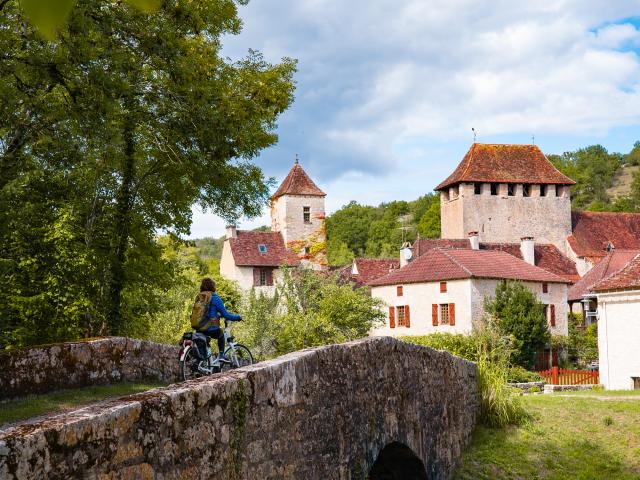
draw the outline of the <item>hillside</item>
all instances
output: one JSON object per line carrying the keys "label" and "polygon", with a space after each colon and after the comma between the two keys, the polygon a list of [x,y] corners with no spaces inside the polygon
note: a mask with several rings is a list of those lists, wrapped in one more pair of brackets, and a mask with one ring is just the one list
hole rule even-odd
{"label": "hillside", "polygon": [[610,187],[606,190],[607,194],[611,200],[615,200],[621,197],[629,196],[632,191],[632,185],[635,175],[637,175],[640,170],[640,166],[634,165],[623,165],[616,173],[613,179]]}

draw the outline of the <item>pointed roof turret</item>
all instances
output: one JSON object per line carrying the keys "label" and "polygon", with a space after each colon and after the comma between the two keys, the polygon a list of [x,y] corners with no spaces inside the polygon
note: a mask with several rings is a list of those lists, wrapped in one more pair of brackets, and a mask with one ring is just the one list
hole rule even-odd
{"label": "pointed roof turret", "polygon": [[284,195],[297,195],[320,196],[327,196],[311,179],[299,164],[297,157],[294,164],[294,165],[280,186],[271,198],[274,200]]}

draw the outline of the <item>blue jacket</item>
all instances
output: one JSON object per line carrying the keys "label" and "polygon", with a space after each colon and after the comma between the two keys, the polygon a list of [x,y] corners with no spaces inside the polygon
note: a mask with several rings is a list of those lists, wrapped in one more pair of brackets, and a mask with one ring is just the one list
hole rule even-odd
{"label": "blue jacket", "polygon": [[[214,293],[211,298],[211,301],[209,311],[209,318],[218,318],[222,317],[230,321],[240,321],[242,316],[230,313],[225,307],[223,301],[220,296],[216,293]],[[215,329],[220,327],[210,326],[209,329]]]}

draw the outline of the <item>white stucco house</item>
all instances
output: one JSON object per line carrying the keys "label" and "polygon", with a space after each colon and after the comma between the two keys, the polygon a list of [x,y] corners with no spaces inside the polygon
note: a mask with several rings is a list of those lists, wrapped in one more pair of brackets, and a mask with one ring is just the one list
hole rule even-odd
{"label": "white stucco house", "polygon": [[251,231],[237,230],[235,226],[228,226],[220,263],[220,272],[223,277],[236,281],[242,290],[254,288],[263,293],[271,294],[282,277],[281,266],[302,266],[316,270],[323,270],[327,268],[325,222],[325,194],[311,179],[296,160],[294,165],[280,186],[271,198],[271,231]]}
{"label": "white stucco house", "polygon": [[484,317],[484,299],[493,295],[500,280],[517,280],[523,282],[545,305],[550,329],[553,334],[568,335],[567,312],[567,290],[568,280],[522,260],[506,252],[487,250],[434,248],[405,266],[369,283],[372,296],[383,300],[388,306],[386,324],[373,330],[371,334],[396,336],[429,334],[439,332],[469,334],[475,323]]}
{"label": "white stucco house", "polygon": [[595,285],[593,290],[597,296],[598,308],[598,342],[600,381],[607,389],[615,390],[640,389],[640,255],[636,255],[629,263],[620,270]]}

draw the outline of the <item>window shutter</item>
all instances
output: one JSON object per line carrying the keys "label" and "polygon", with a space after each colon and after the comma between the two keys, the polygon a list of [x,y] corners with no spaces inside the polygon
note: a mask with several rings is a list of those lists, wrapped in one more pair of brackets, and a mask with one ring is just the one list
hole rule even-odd
{"label": "window shutter", "polygon": [[397,286],[397,296],[403,296],[403,286]]}
{"label": "window shutter", "polygon": [[389,316],[390,328],[395,328],[395,309],[392,305],[390,308],[389,306]]}
{"label": "window shutter", "polygon": [[450,319],[449,323],[451,326],[455,326],[455,305],[454,303],[450,303],[449,306],[449,315]]}
{"label": "window shutter", "polygon": [[259,286],[260,284],[260,268],[256,267],[254,267],[253,272],[253,285],[255,286]]}
{"label": "window shutter", "polygon": [[410,327],[410,309],[408,305],[406,305],[404,309],[405,311],[405,325],[406,327]]}
{"label": "window shutter", "polygon": [[268,286],[272,286],[273,284],[273,269],[269,268],[270,269],[266,269],[266,285]]}
{"label": "window shutter", "polygon": [[438,305],[436,304],[432,304],[432,324],[433,326],[437,326],[438,324]]}
{"label": "window shutter", "polygon": [[447,282],[440,282],[440,292],[442,293],[446,293],[447,291]]}
{"label": "window shutter", "polygon": [[557,326],[556,325],[555,306],[556,305],[550,305],[550,325],[553,327]]}

